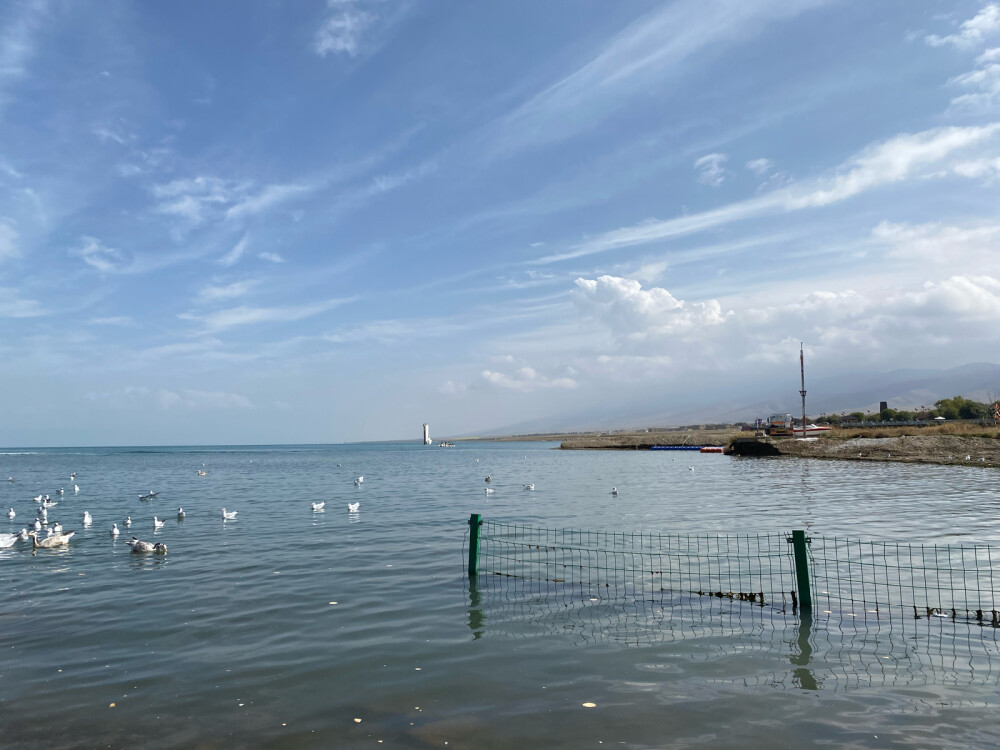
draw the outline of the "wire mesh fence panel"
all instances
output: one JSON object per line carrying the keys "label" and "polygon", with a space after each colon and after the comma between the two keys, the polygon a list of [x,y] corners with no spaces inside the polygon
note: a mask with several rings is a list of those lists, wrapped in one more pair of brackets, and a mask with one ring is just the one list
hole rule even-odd
{"label": "wire mesh fence panel", "polygon": [[919,618],[930,617],[972,620],[999,628],[997,586],[1000,580],[996,566],[1000,563],[1000,550],[986,545],[934,545],[813,537],[809,546],[813,581],[813,594],[817,607],[854,614],[887,612]]}
{"label": "wire mesh fence panel", "polygon": [[485,520],[480,531],[479,565],[482,573],[541,580],[583,587],[588,590],[613,589],[616,593],[629,593],[636,598],[654,598],[664,592],[718,596],[759,604],[781,601],[794,587],[794,565],[785,534],[731,535],[703,535],[603,532],[536,527]]}

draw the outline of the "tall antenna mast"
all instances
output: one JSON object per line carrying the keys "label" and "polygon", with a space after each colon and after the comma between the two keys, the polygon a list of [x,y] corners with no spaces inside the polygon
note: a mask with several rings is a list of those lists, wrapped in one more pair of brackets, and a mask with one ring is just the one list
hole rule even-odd
{"label": "tall antenna mast", "polygon": [[805,437],[806,433],[806,407],[805,403],[806,399],[806,391],[804,381],[804,358],[803,343],[800,341],[800,363],[801,385],[800,393],[802,400],[802,436]]}

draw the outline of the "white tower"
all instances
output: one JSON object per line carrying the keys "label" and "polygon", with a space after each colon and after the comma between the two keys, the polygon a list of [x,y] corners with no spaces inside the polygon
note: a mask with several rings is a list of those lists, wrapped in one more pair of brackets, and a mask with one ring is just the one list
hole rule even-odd
{"label": "white tower", "polygon": [[429,435],[429,427],[428,423],[423,423],[423,445],[431,445],[432,441]]}

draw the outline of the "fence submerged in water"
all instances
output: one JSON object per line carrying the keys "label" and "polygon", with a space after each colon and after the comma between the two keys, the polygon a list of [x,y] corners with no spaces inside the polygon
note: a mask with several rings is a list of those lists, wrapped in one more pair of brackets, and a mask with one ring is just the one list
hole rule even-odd
{"label": "fence submerged in water", "polygon": [[793,612],[835,614],[848,618],[906,617],[910,619],[936,618],[1000,629],[996,587],[1000,580],[1000,548],[983,545],[947,545],[865,541],[835,537],[809,536],[803,531],[723,535],[602,532],[540,527],[486,520],[474,513],[469,521],[469,574],[497,576],[558,586],[566,595],[594,601],[611,598],[673,606],[700,596]]}

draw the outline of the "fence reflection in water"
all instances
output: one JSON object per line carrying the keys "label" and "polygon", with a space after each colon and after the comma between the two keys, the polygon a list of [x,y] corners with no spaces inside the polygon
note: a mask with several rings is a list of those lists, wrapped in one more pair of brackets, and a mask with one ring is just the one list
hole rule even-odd
{"label": "fence reflection in water", "polygon": [[996,550],[985,546],[906,545],[815,537],[809,545],[813,610],[799,611],[792,606],[797,577],[788,533],[753,535],[687,535],[635,534],[549,529],[482,520],[478,545],[478,573],[469,577],[469,624],[474,636],[533,637],[542,631],[585,644],[612,643],[627,647],[644,647],[693,639],[708,658],[760,652],[770,663],[779,654],[789,669],[742,675],[743,682],[812,690],[834,690],[887,685],[995,685],[1000,633],[995,613],[994,562],[1000,560]]}

